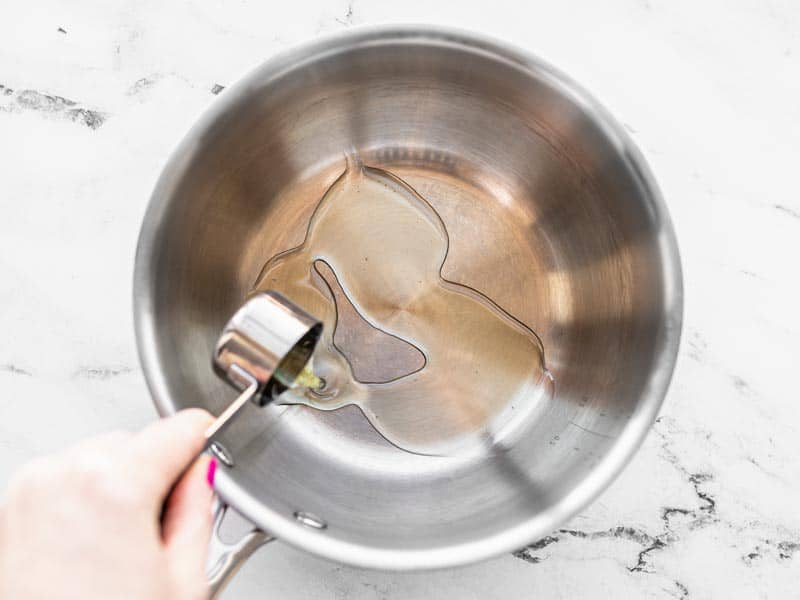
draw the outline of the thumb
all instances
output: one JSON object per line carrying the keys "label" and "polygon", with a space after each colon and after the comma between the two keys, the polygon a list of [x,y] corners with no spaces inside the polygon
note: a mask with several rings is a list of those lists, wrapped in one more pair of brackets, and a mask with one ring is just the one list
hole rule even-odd
{"label": "thumb", "polygon": [[162,523],[162,538],[170,562],[171,572],[179,586],[185,586],[189,589],[199,583],[205,585],[204,571],[212,525],[211,506],[214,493],[206,479],[213,460],[203,455],[180,480],[168,499]]}
{"label": "thumb", "polygon": [[181,475],[193,462],[201,450],[205,441],[204,432],[213,421],[213,417],[205,411],[198,409],[187,409],[167,418],[161,419],[149,425],[137,435],[136,440],[138,467],[137,471],[144,480],[143,484],[151,491],[155,506],[160,506]]}

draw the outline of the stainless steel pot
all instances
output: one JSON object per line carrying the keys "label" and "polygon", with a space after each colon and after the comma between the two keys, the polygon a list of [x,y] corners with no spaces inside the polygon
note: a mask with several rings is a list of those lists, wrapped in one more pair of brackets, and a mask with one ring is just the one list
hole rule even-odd
{"label": "stainless steel pot", "polygon": [[[388,169],[411,183],[441,214],[452,238],[444,275],[480,290],[540,333],[557,388],[556,397],[521,427],[516,443],[502,451],[461,458],[424,457],[399,451],[376,434],[355,407],[327,413],[303,407],[246,407],[246,414],[222,435],[220,452],[231,460],[216,479],[219,496],[265,532],[309,552],[352,565],[390,569],[422,569],[459,565],[514,550],[552,531],[594,499],[615,477],[640,445],[664,398],[676,358],[682,319],[682,281],[677,246],[668,214],[646,164],[626,134],[602,107],[571,80],[536,58],[474,35],[430,28],[363,29],[302,47],[272,59],[225,92],[176,149],[155,190],[141,230],[135,271],[135,316],[140,357],[155,402],[162,416],[188,406],[203,406],[218,415],[231,395],[209,366],[214,344],[225,321],[239,306],[268,256],[301,242],[310,211],[344,166],[344,152],[357,150],[366,164]],[[255,533],[225,555],[223,571],[267,537]]]}

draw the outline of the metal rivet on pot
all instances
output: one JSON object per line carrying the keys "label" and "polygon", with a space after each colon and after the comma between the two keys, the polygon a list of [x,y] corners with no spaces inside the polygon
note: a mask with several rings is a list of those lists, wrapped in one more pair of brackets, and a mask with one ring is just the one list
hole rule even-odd
{"label": "metal rivet on pot", "polygon": [[220,443],[215,441],[210,444],[209,449],[223,464],[229,467],[234,467],[235,463],[232,456],[224,446]]}
{"label": "metal rivet on pot", "polygon": [[311,513],[300,511],[296,511],[294,514],[295,519],[302,524],[309,527],[321,530],[327,528],[327,523],[319,517]]}

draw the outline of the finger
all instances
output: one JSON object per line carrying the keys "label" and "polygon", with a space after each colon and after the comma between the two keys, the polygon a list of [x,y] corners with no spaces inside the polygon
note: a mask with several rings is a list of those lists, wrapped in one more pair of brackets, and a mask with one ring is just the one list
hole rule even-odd
{"label": "finger", "polygon": [[204,456],[199,459],[181,479],[169,497],[164,515],[162,529],[162,539],[167,549],[174,572],[179,581],[188,581],[203,580],[203,569],[205,564],[212,524],[211,506],[214,493],[206,479],[211,459]]}
{"label": "finger", "polygon": [[72,459],[76,456],[81,454],[88,453],[102,454],[108,456],[117,455],[121,452],[129,448],[129,444],[134,435],[127,431],[121,430],[116,430],[103,433],[96,436],[81,440],[65,450],[63,454],[65,458]]}
{"label": "finger", "polygon": [[135,441],[136,445],[137,471],[144,478],[144,483],[161,503],[176,481],[202,449],[205,439],[203,434],[213,421],[211,414],[199,409],[189,409],[151,424],[138,434]]}

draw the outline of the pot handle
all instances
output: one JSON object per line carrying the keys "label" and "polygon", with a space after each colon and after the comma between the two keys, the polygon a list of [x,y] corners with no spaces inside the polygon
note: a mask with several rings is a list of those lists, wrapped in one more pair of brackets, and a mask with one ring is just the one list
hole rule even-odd
{"label": "pot handle", "polygon": [[218,598],[226,585],[252,553],[263,545],[273,540],[274,538],[255,527],[236,542],[229,544],[223,541],[220,536],[220,528],[229,506],[217,497],[214,502],[213,512],[214,518],[211,536],[209,543],[208,559],[206,565],[206,574],[211,600]]}

